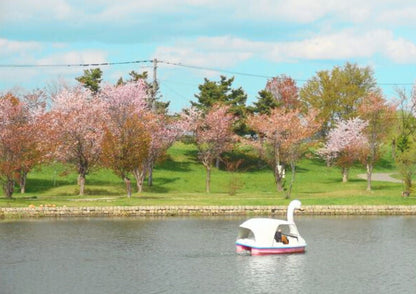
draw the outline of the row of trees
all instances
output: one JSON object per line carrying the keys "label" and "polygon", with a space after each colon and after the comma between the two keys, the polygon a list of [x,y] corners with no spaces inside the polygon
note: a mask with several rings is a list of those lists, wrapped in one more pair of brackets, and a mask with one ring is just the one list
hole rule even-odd
{"label": "row of trees", "polygon": [[131,181],[129,175],[133,174],[136,179],[138,192],[142,190],[144,175],[152,169],[156,160],[187,129],[182,120],[173,118],[151,111],[147,99],[148,87],[144,80],[134,81],[116,86],[108,85],[96,92],[79,86],[64,88],[55,95],[48,97],[40,90],[20,98],[8,93],[0,99],[1,116],[0,121],[0,177],[6,197],[11,197],[17,178],[24,191],[26,175],[34,165],[54,161],[64,162],[74,167],[77,172],[80,195],[84,195],[86,177],[94,168],[102,166],[110,168],[125,181],[129,197],[131,193]]}
{"label": "row of trees", "polygon": [[241,88],[232,89],[233,78],[222,77],[217,83],[207,79],[199,87],[200,93],[196,96],[198,102],[193,102],[193,106],[205,112],[218,102],[229,106],[230,112],[235,115],[234,132],[247,138],[240,141],[253,147],[268,164],[273,172],[277,189],[283,191],[283,177],[286,166],[292,171],[287,194],[289,197],[295,175],[296,163],[307,151],[326,160],[328,165],[335,165],[341,168],[343,182],[348,181],[348,171],[353,164],[360,162],[367,168],[367,190],[371,190],[371,178],[374,165],[380,158],[386,146],[392,145],[392,153],[404,181],[404,195],[410,194],[412,187],[412,177],[416,170],[416,123],[415,119],[416,103],[416,90],[406,94],[405,90],[397,89],[398,99],[388,102],[377,85],[370,67],[362,67],[348,63],[341,67],[335,67],[329,71],[320,71],[301,88],[297,87],[295,80],[285,75],[278,76],[268,81],[264,89],[258,93],[257,101],[251,106],[245,106],[247,96]]}
{"label": "row of trees", "polygon": [[393,153],[406,184],[405,193],[411,193],[411,177],[416,170],[416,138],[416,122],[415,118],[416,96],[414,92],[410,96],[403,91],[399,91],[401,104],[389,105],[376,85],[371,69],[347,63],[344,67],[336,67],[329,71],[320,71],[300,89],[292,78],[282,75],[269,80],[252,106],[246,106],[247,96],[242,88],[232,89],[233,78],[221,77],[219,81],[203,80],[191,108],[179,114],[167,115],[168,104],[157,100],[157,84],[150,85],[146,80],[147,74],[130,73],[130,79],[126,81],[120,79],[116,85],[101,85],[101,69],[85,70],[84,75],[77,78],[83,87],[63,87],[51,96],[42,91],[35,91],[26,95],[4,94],[0,100],[0,177],[6,197],[11,197],[15,183],[19,183],[23,193],[27,174],[35,165],[53,161],[61,161],[71,165],[77,170],[81,196],[85,191],[86,177],[92,169],[99,167],[110,168],[124,180],[129,197],[132,192],[130,175],[134,175],[137,185],[137,191],[142,191],[145,176],[151,186],[153,168],[156,162],[172,144],[176,140],[185,134],[192,136],[198,148],[199,158],[206,170],[206,191],[210,191],[210,178],[212,166],[221,160],[223,153],[242,145],[249,146],[269,165],[274,175],[277,190],[284,190],[283,177],[285,168],[290,166],[291,178],[287,192],[289,198],[294,180],[297,162],[308,150],[325,159],[328,165],[334,164],[342,168],[344,181],[348,181],[348,169],[356,162],[361,162],[367,166],[368,184],[366,189],[371,189],[371,175],[374,164],[380,157],[383,144],[392,141]]}
{"label": "row of trees", "polygon": [[235,139],[231,132],[235,116],[229,113],[230,109],[224,105],[215,105],[207,112],[191,109],[177,115],[168,115],[166,109],[168,104],[154,100],[156,90],[147,83],[145,74],[130,73],[131,79],[127,81],[119,80],[116,85],[101,85],[101,71],[97,69],[85,71],[83,76],[76,79],[82,84],[74,87],[62,85],[60,90],[48,96],[41,90],[19,97],[10,93],[2,96],[0,100],[0,178],[5,196],[10,198],[13,194],[15,183],[19,182],[24,193],[27,173],[36,165],[57,161],[65,163],[77,172],[80,195],[84,195],[87,175],[96,168],[103,167],[111,169],[125,181],[128,197],[132,195],[131,176],[134,176],[138,192],[142,191],[146,175],[150,186],[152,184],[152,172],[155,164],[164,154],[174,141],[186,134],[193,134],[199,149],[199,157],[207,170],[207,191],[209,191],[211,162],[231,146]]}

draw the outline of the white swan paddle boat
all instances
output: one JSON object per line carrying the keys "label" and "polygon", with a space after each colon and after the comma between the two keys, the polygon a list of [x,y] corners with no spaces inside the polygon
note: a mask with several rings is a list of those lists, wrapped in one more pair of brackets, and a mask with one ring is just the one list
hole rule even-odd
{"label": "white swan paddle boat", "polygon": [[238,235],[236,242],[236,249],[237,253],[243,253],[248,252],[252,255],[281,254],[290,253],[301,253],[305,251],[306,243],[299,233],[293,218],[295,209],[301,210],[301,202],[298,200],[294,200],[289,203],[287,214],[287,220],[283,220],[267,218],[255,218],[249,219],[240,225]]}

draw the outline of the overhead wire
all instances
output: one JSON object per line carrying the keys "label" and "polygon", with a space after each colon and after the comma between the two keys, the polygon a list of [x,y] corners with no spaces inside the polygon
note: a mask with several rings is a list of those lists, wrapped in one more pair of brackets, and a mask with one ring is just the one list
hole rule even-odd
{"label": "overhead wire", "polygon": [[154,62],[151,60],[136,60],[134,61],[110,62],[94,63],[85,63],[63,64],[0,64],[0,68],[28,68],[47,67],[82,67],[103,66],[108,66],[119,65],[132,64],[143,63]]}
{"label": "overhead wire", "polygon": [[[150,63],[154,62],[154,60],[147,59],[145,60],[136,60],[130,61],[112,62],[90,63],[59,64],[0,64],[0,68],[30,68],[53,67],[85,67],[104,66],[125,65],[129,64]],[[232,71],[224,69],[211,67],[206,67],[181,63],[177,62],[173,62],[162,60],[156,60],[157,63],[186,68],[198,70],[211,71],[249,77],[270,79],[274,77],[269,75],[243,72],[236,71]],[[414,85],[414,83],[406,82],[379,82],[378,85],[385,86],[409,86]],[[294,79],[295,81],[300,82],[306,82],[309,80],[299,79]]]}
{"label": "overhead wire", "polygon": [[268,78],[273,78],[272,76],[257,74],[248,73],[233,71],[231,71],[223,69],[214,68],[191,65],[180,63],[171,62],[165,61],[159,61],[158,59],[158,63],[162,63],[175,66],[179,66],[187,68],[195,69],[200,70],[211,71],[227,73],[237,75],[247,76],[261,78],[265,78],[270,79]]}
{"label": "overhead wire", "polygon": [[166,83],[166,80],[164,84],[163,84],[166,89],[167,89],[174,94],[182,99],[190,99],[181,94],[170,86],[168,84],[170,83]]}

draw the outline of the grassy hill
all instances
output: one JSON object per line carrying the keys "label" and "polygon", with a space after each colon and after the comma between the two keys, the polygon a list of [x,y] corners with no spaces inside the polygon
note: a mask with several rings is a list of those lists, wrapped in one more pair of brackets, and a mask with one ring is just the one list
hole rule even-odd
{"label": "grassy hill", "polygon": [[[86,196],[78,196],[77,175],[73,173],[67,173],[65,167],[59,164],[44,166],[33,171],[29,175],[25,194],[15,193],[11,201],[0,197],[0,206],[4,207],[8,206],[49,205],[53,204],[61,206],[146,205],[286,205],[290,200],[285,199],[285,194],[276,192],[272,171],[263,165],[260,168],[256,161],[247,159],[244,168],[245,172],[230,172],[223,170],[213,169],[212,176],[211,193],[205,193],[205,169],[196,159],[197,152],[195,146],[182,143],[178,143],[169,149],[166,160],[156,166],[154,173],[154,185],[146,188],[142,194],[134,194],[130,200],[125,195],[125,188],[123,182],[110,171],[103,169],[97,171],[87,176]],[[402,185],[398,183],[380,182],[373,182],[373,192],[366,191],[366,181],[358,178],[357,175],[366,171],[358,165],[350,170],[350,181],[346,183],[341,183],[341,171],[335,167],[327,167],[323,161],[316,159],[305,159],[298,163],[296,178],[293,189],[291,199],[300,199],[304,205],[344,204],[349,205],[380,204],[416,204],[415,198],[401,198]],[[397,173],[387,154],[385,158],[376,166],[375,172]]]}

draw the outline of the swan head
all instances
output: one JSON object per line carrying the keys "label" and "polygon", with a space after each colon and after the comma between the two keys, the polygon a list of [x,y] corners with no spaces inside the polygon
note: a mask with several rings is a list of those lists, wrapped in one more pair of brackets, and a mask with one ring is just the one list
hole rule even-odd
{"label": "swan head", "polygon": [[289,211],[291,207],[293,211],[295,210],[299,210],[303,211],[303,210],[301,206],[301,202],[298,200],[292,200],[289,205],[288,208]]}
{"label": "swan head", "polygon": [[287,220],[290,222],[294,222],[293,219],[294,211],[297,210],[303,211],[303,209],[301,207],[301,202],[298,200],[294,200],[292,201],[291,201],[288,207],[287,214]]}

